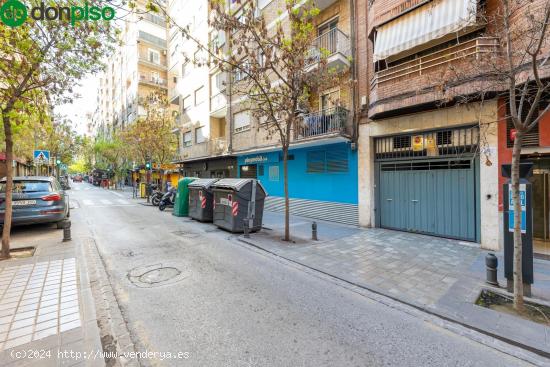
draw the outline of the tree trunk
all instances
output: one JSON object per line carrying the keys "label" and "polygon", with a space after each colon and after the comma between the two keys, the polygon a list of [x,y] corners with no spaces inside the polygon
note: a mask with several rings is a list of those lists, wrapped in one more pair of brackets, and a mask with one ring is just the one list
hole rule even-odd
{"label": "tree trunk", "polygon": [[283,146],[283,174],[284,184],[285,206],[285,230],[284,241],[290,241],[290,213],[289,202],[288,179],[288,147]]}
{"label": "tree trunk", "polygon": [[521,225],[521,207],[519,187],[520,183],[519,172],[519,167],[521,155],[521,148],[524,133],[518,129],[515,136],[513,148],[512,161],[512,197],[514,204],[514,232],[513,236],[514,240],[513,278],[514,290],[514,308],[519,312],[523,312],[524,308],[523,288],[522,265],[522,248]]}
{"label": "tree trunk", "polygon": [[10,258],[10,238],[12,219],[13,172],[13,167],[12,163],[13,159],[13,142],[10,117],[8,115],[9,111],[3,110],[2,113],[2,119],[4,128],[6,152],[5,153],[6,175],[5,202],[5,207],[4,222],[2,234],[2,243],[1,258]]}

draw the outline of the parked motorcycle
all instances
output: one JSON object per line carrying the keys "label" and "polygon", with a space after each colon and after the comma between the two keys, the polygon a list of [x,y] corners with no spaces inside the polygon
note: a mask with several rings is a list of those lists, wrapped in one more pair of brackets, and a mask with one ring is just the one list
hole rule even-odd
{"label": "parked motorcycle", "polygon": [[176,192],[176,188],[170,188],[170,190],[162,196],[162,197],[159,204],[159,210],[163,211],[169,206],[173,207],[175,203]]}
{"label": "parked motorcycle", "polygon": [[157,206],[159,205],[162,198],[164,194],[163,192],[157,189],[153,189],[152,193],[150,197],[152,205]]}

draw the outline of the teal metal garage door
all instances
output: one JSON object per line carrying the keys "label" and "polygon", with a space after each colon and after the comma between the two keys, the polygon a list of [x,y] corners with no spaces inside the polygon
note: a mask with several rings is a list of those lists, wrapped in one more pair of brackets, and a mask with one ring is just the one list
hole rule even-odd
{"label": "teal metal garage door", "polygon": [[381,227],[428,234],[445,237],[476,241],[477,208],[476,203],[476,160],[472,158],[461,159],[384,162],[379,163],[379,187],[378,192],[379,208],[379,219]]}

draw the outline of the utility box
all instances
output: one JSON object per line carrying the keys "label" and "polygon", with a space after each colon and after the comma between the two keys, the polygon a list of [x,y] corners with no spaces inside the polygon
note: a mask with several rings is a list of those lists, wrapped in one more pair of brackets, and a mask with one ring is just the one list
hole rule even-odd
{"label": "utility box", "polygon": [[235,233],[239,233],[244,231],[244,222],[247,221],[250,232],[260,231],[262,224],[264,201],[267,193],[259,181],[255,179],[222,179],[213,184],[214,207],[213,210],[213,223],[219,227]]}
{"label": "utility box", "polygon": [[[528,179],[532,176],[533,164],[521,162],[520,165],[519,179],[520,202],[521,211],[520,216],[520,223],[522,246],[522,272],[524,287],[524,295],[530,296],[530,286],[534,283],[533,264],[533,225],[532,184]],[[507,287],[509,291],[513,291],[514,255],[514,226],[515,222],[514,213],[514,202],[512,197],[511,170],[511,165],[507,164],[502,164],[502,175],[510,180],[503,187],[504,221],[503,219],[504,245],[504,271],[507,282]]]}
{"label": "utility box", "polygon": [[190,183],[196,180],[196,178],[190,177],[184,177],[178,181],[178,184],[176,196],[173,213],[173,215],[179,217],[188,216],[189,212],[189,189],[188,187]]}
{"label": "utility box", "polygon": [[189,217],[202,222],[213,222],[213,198],[212,185],[220,179],[214,178],[211,179],[199,179],[192,182],[188,185],[189,189]]}

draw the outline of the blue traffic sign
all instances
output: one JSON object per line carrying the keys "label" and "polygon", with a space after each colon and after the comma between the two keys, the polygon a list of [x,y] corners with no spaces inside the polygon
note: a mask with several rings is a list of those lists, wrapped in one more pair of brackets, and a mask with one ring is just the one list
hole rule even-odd
{"label": "blue traffic sign", "polygon": [[34,150],[34,160],[37,161],[45,162],[49,162],[50,156],[50,152],[47,150]]}

